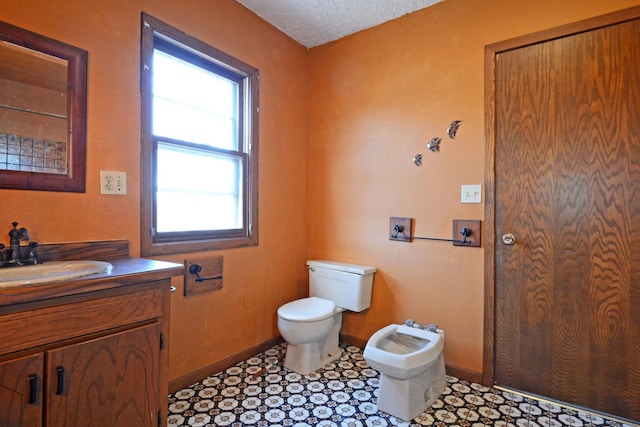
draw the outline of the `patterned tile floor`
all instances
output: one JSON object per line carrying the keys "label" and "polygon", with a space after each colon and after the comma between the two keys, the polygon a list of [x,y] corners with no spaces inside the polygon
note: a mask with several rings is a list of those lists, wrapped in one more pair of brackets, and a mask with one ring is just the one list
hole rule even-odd
{"label": "patterned tile floor", "polygon": [[376,410],[379,380],[378,372],[369,368],[363,358],[361,349],[347,345],[339,360],[312,374],[303,376],[283,368],[280,359],[286,348],[285,344],[274,347],[228,369],[169,396],[169,408],[168,427],[193,426],[290,426],[295,427],[318,426],[354,427],[361,426],[452,426],[576,427],[609,426],[626,427],[637,426],[566,408],[520,395],[494,389],[448,376],[448,385],[443,394],[431,407],[410,422],[403,421]]}

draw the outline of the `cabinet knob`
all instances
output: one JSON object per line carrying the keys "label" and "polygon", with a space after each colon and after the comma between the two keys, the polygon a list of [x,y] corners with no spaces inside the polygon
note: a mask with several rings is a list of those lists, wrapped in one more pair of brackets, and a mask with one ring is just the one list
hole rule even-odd
{"label": "cabinet knob", "polygon": [[59,365],[56,369],[57,373],[57,384],[56,395],[60,395],[64,394],[64,380],[65,380],[64,376],[65,372],[64,367],[60,366]]}
{"label": "cabinet knob", "polygon": [[37,403],[38,385],[38,378],[36,374],[31,374],[28,376],[29,388],[29,396],[28,403],[33,405]]}

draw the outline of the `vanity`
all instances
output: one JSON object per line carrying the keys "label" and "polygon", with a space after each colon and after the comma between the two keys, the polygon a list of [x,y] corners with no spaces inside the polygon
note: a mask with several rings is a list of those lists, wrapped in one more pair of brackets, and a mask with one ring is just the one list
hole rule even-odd
{"label": "vanity", "polygon": [[166,425],[168,385],[168,329],[171,277],[183,275],[183,264],[128,257],[128,241],[108,241],[103,242],[39,245],[40,256],[45,266],[48,260],[75,260],[88,259],[110,263],[111,268],[105,271],[63,281],[0,287],[0,425],[4,427],[102,426],[107,427],[122,426],[153,427]]}
{"label": "vanity", "polygon": [[[92,427],[153,427],[166,425],[168,385],[168,327],[171,277],[183,275],[183,265],[130,257],[127,240],[52,244],[22,243],[29,240],[27,230],[14,221],[9,246],[0,245],[0,427]],[[0,146],[8,153],[0,162],[0,189],[72,192],[84,193],[86,189],[86,124],[88,51],[0,21],[0,80],[3,90],[0,94]],[[110,267],[88,274],[84,264],[80,277],[75,275],[78,265],[69,262],[79,260]]]}

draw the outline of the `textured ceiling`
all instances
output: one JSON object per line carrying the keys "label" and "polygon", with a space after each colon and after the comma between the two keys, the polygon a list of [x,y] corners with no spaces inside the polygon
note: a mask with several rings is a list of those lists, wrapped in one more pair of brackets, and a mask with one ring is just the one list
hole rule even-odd
{"label": "textured ceiling", "polygon": [[324,44],[404,15],[430,6],[443,0],[236,0],[240,3],[286,34],[308,48]]}

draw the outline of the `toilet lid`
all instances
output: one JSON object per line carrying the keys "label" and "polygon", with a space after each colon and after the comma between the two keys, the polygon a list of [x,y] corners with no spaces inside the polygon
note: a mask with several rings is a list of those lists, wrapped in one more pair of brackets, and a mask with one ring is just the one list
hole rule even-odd
{"label": "toilet lid", "polygon": [[285,304],[278,309],[277,314],[283,319],[291,321],[308,322],[320,320],[330,317],[333,313],[335,309],[335,303],[332,301],[316,297],[308,297],[310,298],[299,299]]}

